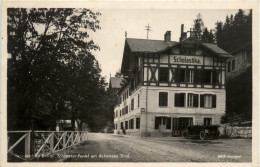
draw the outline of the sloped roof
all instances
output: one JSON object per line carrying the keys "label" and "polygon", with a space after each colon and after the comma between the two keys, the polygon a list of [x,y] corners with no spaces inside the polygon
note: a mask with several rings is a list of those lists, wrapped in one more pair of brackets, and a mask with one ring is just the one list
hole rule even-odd
{"label": "sloped roof", "polygon": [[221,57],[231,57],[233,56],[229,53],[220,48],[215,44],[209,43],[202,43],[201,45],[216,53],[221,55]]}
{"label": "sloped roof", "polygon": [[[167,42],[163,40],[157,40],[143,39],[127,38],[125,41],[125,46],[124,51],[121,68],[122,73],[125,73],[129,67],[129,61],[131,56],[130,52],[134,53],[135,52],[157,53],[161,53],[171,48],[176,47],[180,44],[183,43],[196,43],[196,41],[190,37],[185,40],[180,42],[173,41]],[[205,48],[209,50],[219,57],[228,57],[226,58],[233,57],[230,53],[229,53],[220,48],[215,44],[209,43],[198,43],[199,45],[200,46]]]}
{"label": "sloped roof", "polygon": [[[168,48],[171,47],[175,46],[180,43],[178,42],[173,41],[167,42],[166,42],[163,40],[155,40],[141,39],[127,38],[126,41],[132,53],[133,52],[158,52],[163,51]],[[214,52],[217,54],[219,54],[223,57],[232,57],[231,54],[218,47],[216,44],[208,43],[201,43],[201,45]],[[189,39],[188,37],[187,40]]]}
{"label": "sloped roof", "polygon": [[126,41],[128,44],[131,51],[132,52],[158,52],[164,50],[168,47],[171,47],[179,43],[177,42],[172,41],[170,42],[166,42],[162,40],[153,40],[141,39],[127,38]]}
{"label": "sloped roof", "polygon": [[121,88],[120,82],[121,83],[123,79],[124,78],[111,77],[110,76],[110,81],[109,86],[112,88]]}
{"label": "sloped roof", "polygon": [[235,49],[231,52],[233,54],[237,52],[242,50],[243,49],[247,48],[248,50],[248,48],[252,49],[252,42],[247,42],[245,43],[239,47]]}

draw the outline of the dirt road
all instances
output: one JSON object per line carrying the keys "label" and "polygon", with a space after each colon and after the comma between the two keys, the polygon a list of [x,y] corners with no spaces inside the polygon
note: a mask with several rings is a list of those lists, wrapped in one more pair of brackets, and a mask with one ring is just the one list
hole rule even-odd
{"label": "dirt road", "polygon": [[252,156],[251,148],[252,146],[252,139],[223,139],[202,141],[194,139],[185,139],[181,137],[159,137],[155,138],[147,137],[144,138],[132,136],[121,136],[109,134],[89,134],[89,140],[85,143],[72,150],[71,150],[60,156],[66,162],[251,162]]}

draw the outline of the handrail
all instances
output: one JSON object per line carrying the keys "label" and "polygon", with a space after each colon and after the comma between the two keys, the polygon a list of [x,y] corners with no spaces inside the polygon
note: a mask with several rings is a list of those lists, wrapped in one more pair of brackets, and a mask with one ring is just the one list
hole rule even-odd
{"label": "handrail", "polygon": [[26,134],[22,136],[19,140],[15,142],[16,143],[12,145],[8,150],[8,152],[9,152],[23,140],[28,134]]}
{"label": "handrail", "polygon": [[[39,137],[34,137],[34,142],[31,141],[31,139],[32,131],[28,130],[30,131],[8,131],[8,154],[9,154],[17,158],[28,160],[35,158],[36,158],[40,155],[42,155],[40,153],[47,155],[66,149],[81,143],[87,140],[87,132],[85,131],[35,131],[35,133]],[[24,147],[20,147],[23,145],[21,145],[24,141]],[[23,148],[24,150],[24,155],[22,154],[23,150],[20,149]],[[17,155],[17,150],[21,154]],[[16,133],[20,135],[15,135]],[[35,153],[33,153],[34,151],[35,149]],[[18,137],[17,139],[15,138]]]}
{"label": "handrail", "polygon": [[[59,133],[66,132],[85,132],[83,131],[34,131],[35,132],[42,132],[46,133],[53,132],[58,132],[56,133],[61,132]],[[31,130],[27,130],[29,131],[6,131],[9,133],[19,133],[32,132]]]}

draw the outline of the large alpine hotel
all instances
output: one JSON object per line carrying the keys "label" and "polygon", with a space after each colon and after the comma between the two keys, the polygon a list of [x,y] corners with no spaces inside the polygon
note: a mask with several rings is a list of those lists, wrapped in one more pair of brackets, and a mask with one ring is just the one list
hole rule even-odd
{"label": "large alpine hotel", "polygon": [[226,64],[226,60],[232,57],[231,55],[214,44],[197,42],[192,34],[187,39],[187,32],[183,31],[185,25],[181,25],[181,34],[179,42],[171,41],[171,32],[167,31],[164,36],[164,40],[159,40],[137,39],[126,38],[125,43],[121,68],[121,72],[125,78],[125,82],[117,92],[118,98],[118,103],[115,107],[114,112],[114,133],[119,134],[123,133],[123,128],[127,134],[146,136],[167,135],[180,135],[182,130],[189,125],[203,125],[220,124],[220,117],[224,114],[225,110],[226,95],[225,90]]}

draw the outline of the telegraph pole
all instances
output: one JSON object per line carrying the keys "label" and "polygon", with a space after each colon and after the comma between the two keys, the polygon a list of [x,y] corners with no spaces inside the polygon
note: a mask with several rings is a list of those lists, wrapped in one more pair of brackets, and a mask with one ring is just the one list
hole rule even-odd
{"label": "telegraph pole", "polygon": [[146,25],[145,28],[147,29],[145,29],[147,32],[147,40],[149,37],[149,31],[151,31],[150,27],[151,28],[149,25],[149,22],[147,27]]}

